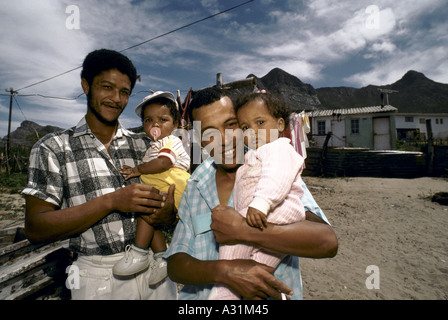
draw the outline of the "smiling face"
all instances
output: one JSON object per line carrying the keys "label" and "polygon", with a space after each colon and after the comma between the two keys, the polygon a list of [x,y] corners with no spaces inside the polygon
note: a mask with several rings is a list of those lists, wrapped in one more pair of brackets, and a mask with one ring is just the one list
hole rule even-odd
{"label": "smiling face", "polygon": [[238,168],[239,164],[243,163],[244,158],[242,145],[241,132],[238,128],[238,124],[232,101],[227,97],[222,97],[221,99],[212,103],[193,110],[192,114],[194,121],[200,121],[201,127],[201,141],[202,145],[210,154],[215,160],[216,164],[227,170]]}
{"label": "smiling face", "polygon": [[[175,122],[169,107],[163,104],[159,103],[153,103],[148,105],[144,107],[143,122],[144,130],[148,137],[150,137],[154,140],[159,140],[165,137],[170,135],[178,126],[177,122]],[[154,136],[154,133],[158,131],[153,129],[156,128],[160,129],[158,137]]]}
{"label": "smiling face", "polygon": [[88,98],[88,105],[87,118],[90,120],[94,120],[106,125],[115,125],[120,114],[122,113],[128,102],[131,91],[131,83],[128,76],[115,69],[104,71],[95,77],[94,76],[91,87],[85,79],[82,79],[82,87]]}
{"label": "smiling face", "polygon": [[[244,141],[247,146],[251,148],[258,148],[265,144],[269,143],[275,140],[279,137],[280,133],[284,131],[285,127],[285,123],[283,118],[278,118],[278,119],[271,115],[263,100],[258,99],[247,103],[238,109],[237,115],[240,128],[245,132]],[[251,128],[250,134],[245,133]]]}

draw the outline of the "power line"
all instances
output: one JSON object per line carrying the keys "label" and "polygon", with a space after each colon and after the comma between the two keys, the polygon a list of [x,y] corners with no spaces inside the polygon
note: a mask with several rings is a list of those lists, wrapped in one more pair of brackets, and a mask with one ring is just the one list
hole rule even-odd
{"label": "power line", "polygon": [[[75,97],[71,98],[67,97],[59,97],[46,95],[34,93],[32,94],[20,94],[16,93],[14,97],[16,101],[15,96],[22,97],[38,97],[50,99],[65,100],[71,101],[79,99],[80,97],[84,95],[84,93],[79,94]],[[141,93],[150,93],[150,91],[148,90],[142,90],[131,94],[131,97],[135,96]],[[190,90],[188,89],[180,89],[181,93],[182,92],[187,92]],[[4,94],[0,94],[0,96],[5,96],[9,97],[11,95]],[[178,90],[179,90],[179,89],[175,89]],[[176,90],[171,90],[174,91]]]}
{"label": "power line", "polygon": [[81,68],[83,66],[79,66],[79,67],[74,68],[70,70],[66,71],[62,73],[46,79],[35,83],[24,87],[20,89],[16,90],[17,91],[18,91],[34,86],[53,79],[69,73],[76,70]]}
{"label": "power line", "polygon": [[18,100],[17,100],[15,95],[13,95],[13,98],[22,114],[25,120],[27,120],[27,119],[20,106],[18,102]]}
{"label": "power line", "polygon": [[[129,47],[118,52],[123,52],[129,50],[160,38],[173,33],[192,26],[199,23],[215,17],[238,8],[256,0],[249,0],[225,10],[209,16],[195,21],[193,22],[177,28],[165,33],[147,40],[137,44]],[[69,73],[78,69],[82,68],[82,65],[72,69],[51,77],[29,85],[19,89],[15,91],[17,92],[28,88],[48,81],[61,76]]]}
{"label": "power line", "polygon": [[170,34],[181,30],[189,27],[196,24],[215,17],[224,13],[228,12],[237,8],[245,5],[251,2],[256,1],[254,0],[250,0],[245,2],[225,10],[201,19],[183,26],[170,31],[163,34],[137,44],[127,48],[119,52],[123,52],[125,51],[136,47],[146,43],[157,39]]}

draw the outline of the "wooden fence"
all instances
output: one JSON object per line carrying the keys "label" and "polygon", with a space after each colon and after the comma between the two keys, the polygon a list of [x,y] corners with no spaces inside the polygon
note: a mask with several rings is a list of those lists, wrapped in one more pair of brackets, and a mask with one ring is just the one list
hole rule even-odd
{"label": "wooden fence", "polygon": [[313,176],[324,176],[357,177],[361,176],[378,177],[405,178],[412,178],[426,176],[439,176],[448,175],[448,146],[434,146],[434,155],[430,164],[427,152],[398,151],[378,151],[366,149],[352,148],[308,148],[307,151],[306,167],[303,174]]}
{"label": "wooden fence", "polygon": [[9,174],[13,172],[23,172],[27,170],[29,160],[29,156],[30,148],[24,147],[17,147],[11,152],[10,152],[8,157],[6,152],[0,152],[0,173],[7,173]]}
{"label": "wooden fence", "polygon": [[31,244],[25,237],[23,227],[15,227],[6,229],[0,230],[0,300],[12,300],[61,299],[65,300],[70,298],[70,293],[65,284],[65,280],[67,276],[65,272],[67,266],[71,263],[72,259],[71,253],[63,245],[61,241],[45,244]]}

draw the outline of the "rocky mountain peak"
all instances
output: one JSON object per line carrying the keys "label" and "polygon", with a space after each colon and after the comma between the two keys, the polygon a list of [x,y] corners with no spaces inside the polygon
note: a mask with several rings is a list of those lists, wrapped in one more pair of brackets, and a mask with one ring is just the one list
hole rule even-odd
{"label": "rocky mountain peak", "polygon": [[[62,130],[61,128],[55,126],[45,125],[47,126],[42,126],[32,121],[26,120],[21,123],[21,124],[15,131],[11,132],[11,146],[15,146],[20,145],[30,147],[40,138],[47,134],[55,131]],[[7,137],[6,136],[0,141],[0,145],[3,146],[6,142]]]}
{"label": "rocky mountain peak", "polygon": [[[315,89],[309,84],[305,84],[298,78],[290,74],[279,68],[274,68],[266,75],[260,78],[252,74],[247,77],[255,77],[257,81],[257,86],[260,90],[263,89],[282,95],[286,101],[290,104],[291,110],[296,111],[318,109],[322,107]],[[240,91],[250,90],[252,89],[244,89]]]}

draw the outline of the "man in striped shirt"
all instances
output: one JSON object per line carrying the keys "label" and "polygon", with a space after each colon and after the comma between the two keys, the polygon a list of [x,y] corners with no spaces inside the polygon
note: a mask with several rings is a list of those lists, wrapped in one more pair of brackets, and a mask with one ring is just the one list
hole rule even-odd
{"label": "man in striped shirt", "polygon": [[[168,266],[168,273],[172,280],[185,284],[180,292],[179,299],[207,299],[214,284],[221,284],[227,286],[245,299],[264,299],[268,298],[281,299],[283,293],[294,299],[302,299],[302,286],[298,256],[317,258],[333,257],[337,253],[338,244],[335,233],[303,182],[304,193],[301,200],[305,207],[307,220],[286,225],[269,224],[262,232],[257,228],[250,227],[238,212],[233,209],[233,195],[236,173],[242,161],[238,157],[237,149],[242,138],[234,135],[228,140],[226,131],[238,130],[238,122],[232,101],[226,93],[218,89],[205,89],[194,95],[190,105],[191,119],[201,122],[202,145],[209,148],[211,157],[198,166],[192,175],[182,198],[178,211],[180,219],[167,252]],[[274,269],[251,260],[218,260],[218,244],[232,244],[241,242],[252,244],[289,255]],[[220,132],[221,138],[204,139],[204,133],[210,130]]]}
{"label": "man in striped shirt", "polygon": [[138,179],[125,180],[118,170],[125,165],[134,167],[139,164],[149,145],[149,139],[126,130],[117,119],[126,106],[137,77],[135,68],[130,60],[118,52],[102,49],[90,53],[84,61],[81,76],[81,84],[88,101],[87,113],[75,127],[47,135],[35,144],[30,155],[29,175],[27,186],[22,192],[26,197],[25,233],[31,242],[44,242],[68,239],[69,248],[77,254],[78,258],[74,264],[79,271],[79,287],[72,288],[72,299],[176,299],[176,284],[167,279],[155,289],[147,284],[147,274],[143,273],[129,279],[117,279],[112,274],[112,266],[123,256],[126,245],[133,243],[136,226],[135,214],[140,214],[151,225],[167,225],[175,221],[173,191],[172,187],[167,195],[161,195],[156,188],[139,183]]}

